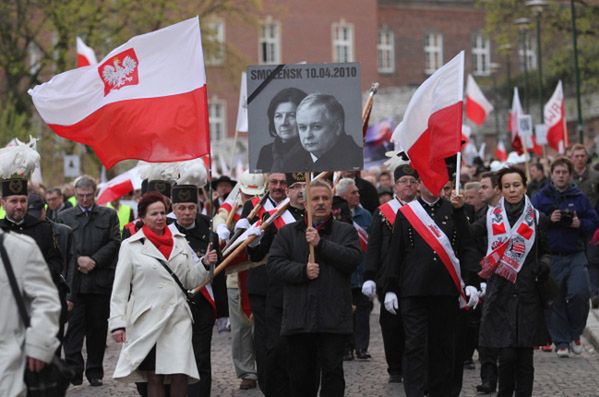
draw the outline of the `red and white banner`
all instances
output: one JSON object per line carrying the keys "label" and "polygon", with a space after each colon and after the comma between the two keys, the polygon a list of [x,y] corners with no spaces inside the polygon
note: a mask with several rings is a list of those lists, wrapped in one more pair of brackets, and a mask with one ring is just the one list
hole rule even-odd
{"label": "red and white banner", "polygon": [[548,145],[560,153],[564,153],[565,146],[568,146],[568,136],[566,124],[566,119],[565,98],[563,92],[562,83],[560,79],[552,96],[544,107],[544,122],[547,128],[547,139]]}
{"label": "red and white banner", "polygon": [[503,162],[507,161],[508,155],[505,145],[503,140],[499,140],[497,144],[495,152],[495,158],[500,161]]}
{"label": "red and white banner", "polygon": [[190,160],[209,153],[210,147],[206,84],[199,21],[196,17],[156,31],[134,37],[107,55],[97,67],[79,68],[56,75],[48,82],[29,90],[35,106],[43,119],[55,133],[63,137],[92,147],[103,164],[108,168],[124,159],[138,159],[153,162],[166,162]]}
{"label": "red and white banner", "polygon": [[77,67],[82,67],[92,65],[96,65],[97,61],[95,53],[92,48],[86,45],[81,38],[77,36],[76,38],[77,58]]}
{"label": "red and white banner", "polygon": [[486,98],[478,85],[470,73],[467,80],[466,89],[465,107],[466,115],[471,121],[480,126],[484,123],[487,117],[493,109],[492,105]]}
{"label": "red and white banner", "polygon": [[136,189],[140,189],[143,179],[140,174],[141,166],[137,166],[98,186],[99,190],[97,201],[98,204],[103,205],[126,195]]}
{"label": "red and white banner", "polygon": [[454,155],[460,151],[462,123],[464,65],[464,53],[463,51],[439,69],[418,88],[412,97],[407,107],[402,121],[395,130],[392,138],[398,148],[405,151],[409,157],[413,168],[417,170],[423,184],[434,194],[439,194],[443,186],[449,179],[445,159]]}

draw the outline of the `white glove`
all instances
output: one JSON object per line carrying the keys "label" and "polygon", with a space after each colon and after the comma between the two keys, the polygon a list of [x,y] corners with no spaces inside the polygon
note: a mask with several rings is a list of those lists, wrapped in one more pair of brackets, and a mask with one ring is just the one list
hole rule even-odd
{"label": "white glove", "polygon": [[479,298],[481,298],[485,297],[487,288],[487,283],[483,282],[481,282],[480,285],[480,289]]}
{"label": "white glove", "polygon": [[252,226],[246,218],[242,218],[235,224],[234,229],[235,233],[238,229],[244,229],[246,230],[250,228]]}
{"label": "white glove", "polygon": [[218,224],[216,227],[216,232],[219,237],[220,241],[228,241],[230,237],[230,232],[226,225],[227,224],[221,223],[223,224]]}
{"label": "white glove", "polygon": [[372,300],[374,297],[376,293],[376,284],[373,280],[368,280],[363,283],[362,288],[362,294]]}
{"label": "white glove", "polygon": [[478,305],[479,299],[479,293],[477,289],[475,287],[471,286],[466,286],[465,289],[465,295],[470,298],[469,299],[467,306],[474,309]]}
{"label": "white glove", "polygon": [[247,229],[248,236],[256,236],[256,238],[250,243],[249,244],[250,247],[255,247],[259,245],[261,240],[262,235],[264,234],[264,229],[263,231],[260,227],[253,225],[255,226],[250,226],[248,230]]}
{"label": "white glove", "polygon": [[396,294],[392,292],[388,292],[385,294],[384,305],[385,309],[390,313],[395,315],[397,314],[398,304],[398,299]]}

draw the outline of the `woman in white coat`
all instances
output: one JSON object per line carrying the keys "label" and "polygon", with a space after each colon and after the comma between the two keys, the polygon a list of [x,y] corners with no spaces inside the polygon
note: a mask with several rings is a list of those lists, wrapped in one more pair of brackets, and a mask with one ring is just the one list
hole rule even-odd
{"label": "woman in white coat", "polygon": [[[111,299],[109,328],[115,341],[123,344],[113,378],[129,382],[148,381],[148,396],[164,396],[164,383],[171,383],[171,397],[187,396],[187,383],[199,379],[192,346],[192,316],[184,293],[169,272],[162,266],[161,261],[174,273],[186,289],[194,287],[207,278],[207,272],[187,243],[183,234],[171,232],[166,223],[165,203],[162,194],[150,191],[144,195],[138,205],[138,212],[144,224],[138,232],[123,242],[120,249]],[[216,251],[211,251],[201,259],[206,264],[216,261]]]}

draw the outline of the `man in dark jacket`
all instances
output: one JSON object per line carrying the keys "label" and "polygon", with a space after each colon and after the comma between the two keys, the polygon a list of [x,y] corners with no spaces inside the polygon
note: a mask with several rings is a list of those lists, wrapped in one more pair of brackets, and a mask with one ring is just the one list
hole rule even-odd
{"label": "man in dark jacket", "polygon": [[548,327],[559,357],[568,357],[570,351],[576,354],[582,354],[580,337],[585,327],[589,309],[590,289],[585,250],[588,237],[598,227],[599,219],[589,200],[579,188],[572,184],[573,166],[567,158],[558,158],[551,164],[551,183],[547,185],[533,197],[532,204],[538,210],[546,214],[551,219],[548,231],[548,241],[552,258],[551,274],[561,289],[561,295],[554,301],[548,321]]}
{"label": "man in dark jacket", "polygon": [[[400,206],[415,199],[418,192],[419,179],[415,170],[405,163],[394,170],[395,188],[395,198],[380,206],[373,215],[373,222],[371,228],[365,260],[364,284],[361,292],[372,300],[377,295],[380,302],[384,302],[384,296],[382,279],[384,274],[383,266],[390,251],[390,245],[393,228],[397,212]],[[399,383],[402,379],[402,366],[404,346],[404,333],[400,314],[394,315],[390,313],[381,304],[379,320],[383,339],[383,343],[390,383]]]}
{"label": "man in dark jacket", "polygon": [[[223,271],[212,282],[210,288],[205,288],[198,294],[194,298],[195,305],[191,305],[194,320],[193,325],[192,343],[197,366],[200,377],[200,381],[189,386],[188,395],[192,397],[209,397],[211,389],[211,350],[212,331],[216,317],[228,317],[225,276]],[[210,219],[206,216],[198,213],[198,188],[193,185],[175,185],[172,190],[173,211],[177,220],[169,226],[184,234],[187,241],[192,249],[199,257],[203,257],[207,252],[208,247],[211,242],[213,248],[218,248],[218,236],[210,230]]]}
{"label": "man in dark jacket", "polygon": [[[352,299],[350,279],[362,257],[356,230],[352,226],[332,219],[332,189],[325,181],[315,180],[309,185],[309,204],[313,216],[312,225],[306,225],[306,221],[302,220],[286,226],[279,230],[271,247],[267,268],[270,275],[284,282],[284,298],[281,334],[287,338],[291,360],[289,364],[291,389],[295,395],[310,397],[317,395],[320,383],[321,395],[335,397],[344,395],[345,385],[342,360],[347,338],[352,332]],[[314,258],[309,257],[310,246],[314,251]],[[315,374],[314,368],[319,368],[321,376]]]}
{"label": "man in dark jacket", "polygon": [[362,169],[363,157],[362,148],[355,143],[352,137],[345,132],[345,115],[343,107],[334,96],[330,95],[314,93],[307,96],[301,101],[296,110],[296,118],[301,144],[305,150],[289,157],[284,166],[285,170],[312,171],[316,172],[325,171]]}
{"label": "man in dark jacket", "polygon": [[[92,386],[102,386],[103,370],[103,360],[106,343],[110,296],[121,239],[117,214],[113,209],[99,206],[95,204],[96,184],[90,176],[82,176],[75,181],[75,194],[77,201],[77,206],[59,213],[57,221],[71,227],[73,231],[73,257],[70,266],[74,270],[70,275],[69,284],[71,291],[67,299],[74,304],[65,339],[64,351],[67,362],[77,372],[78,377],[72,380],[72,384],[81,384],[84,370],[87,378]],[[81,351],[84,338],[86,339],[87,356],[87,365],[84,366],[84,360]]]}
{"label": "man in dark jacket", "polygon": [[[458,320],[459,300],[469,296],[468,305],[472,307],[477,304],[476,273],[478,268],[476,247],[468,241],[469,232],[466,218],[462,209],[454,209],[448,201],[432,193],[421,183],[420,188],[421,197],[401,207],[396,217],[386,264],[385,298],[384,303],[386,309],[394,315],[400,309],[405,331],[404,389],[407,396],[423,396],[425,384],[428,380],[428,395],[432,397],[452,395],[455,346],[455,334]],[[459,276],[451,277],[459,272],[467,285],[464,292]]]}

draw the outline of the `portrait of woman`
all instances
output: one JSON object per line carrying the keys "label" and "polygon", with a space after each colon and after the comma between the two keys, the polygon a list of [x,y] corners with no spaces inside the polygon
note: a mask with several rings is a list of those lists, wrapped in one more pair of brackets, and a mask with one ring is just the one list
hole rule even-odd
{"label": "portrait of woman", "polygon": [[187,384],[199,379],[192,343],[192,314],[182,287],[188,289],[195,287],[209,276],[200,261],[208,263],[216,260],[216,251],[211,251],[200,259],[191,249],[183,234],[171,231],[166,223],[166,210],[164,198],[159,192],[147,192],[138,203],[138,211],[144,227],[121,244],[110,305],[109,329],[115,342],[123,344],[113,377],[124,382],[148,382],[148,396],[164,396],[164,383],[170,383],[170,396],[187,396]]}
{"label": "portrait of woman", "polygon": [[301,101],[307,94],[303,91],[296,88],[290,87],[282,90],[275,95],[271,101],[268,108],[267,113],[269,129],[269,135],[274,138],[273,142],[266,145],[261,148],[256,166],[262,172],[279,172],[283,171],[284,157],[305,151],[300,143],[296,121],[296,108]]}

